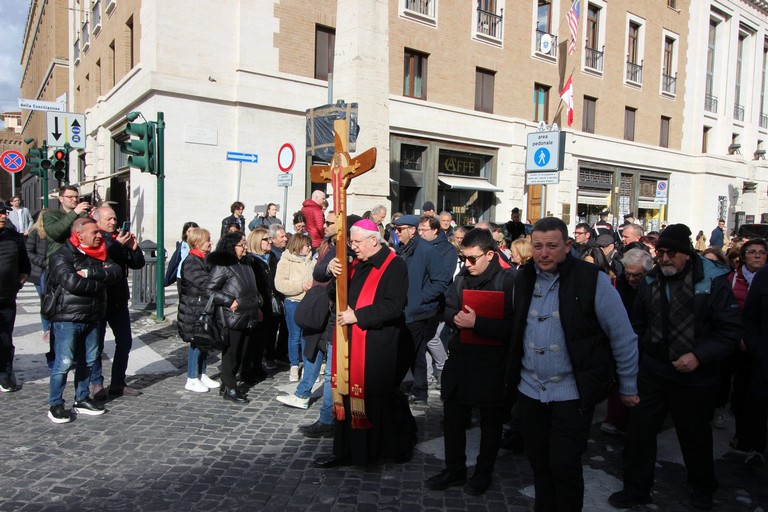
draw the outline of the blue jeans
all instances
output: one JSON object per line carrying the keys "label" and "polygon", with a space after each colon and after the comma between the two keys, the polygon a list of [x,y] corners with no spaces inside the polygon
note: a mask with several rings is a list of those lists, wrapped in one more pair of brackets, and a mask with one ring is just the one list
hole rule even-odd
{"label": "blue jeans", "polygon": [[286,299],[284,302],[285,306],[285,316],[288,329],[288,355],[291,366],[298,366],[300,353],[303,354],[304,348],[304,340],[302,330],[295,322],[295,312],[298,306],[299,302]]}
{"label": "blue jeans", "polygon": [[304,358],[304,366],[302,378],[297,387],[295,395],[300,398],[309,398],[312,392],[312,388],[319,374],[324,358],[324,354],[318,349],[313,362],[306,358]]}
{"label": "blue jeans", "polygon": [[132,337],[129,312],[127,307],[121,308],[108,309],[104,321],[99,324],[98,355],[92,369],[90,380],[90,384],[103,384],[102,359],[107,323],[115,336],[115,352],[112,366],[111,385],[121,389],[125,384],[126,373],[129,355],[132,347]]}
{"label": "blue jeans", "polygon": [[75,401],[81,401],[88,397],[90,372],[98,356],[98,331],[100,322],[81,323],[69,322],[54,322],[53,327],[55,338],[54,344],[55,358],[50,378],[49,397],[49,404],[53,406],[64,403],[63,395],[68,373],[72,366],[76,364],[75,375]]}
{"label": "blue jeans", "polygon": [[329,424],[333,423],[333,407],[332,386],[331,379],[333,355],[332,343],[328,343],[327,348],[326,361],[327,359],[323,395],[323,401],[320,410],[319,422],[323,424]]}
{"label": "blue jeans", "polygon": [[200,374],[206,374],[208,353],[196,347],[194,347],[190,344],[188,355],[188,378],[193,379],[199,378]]}

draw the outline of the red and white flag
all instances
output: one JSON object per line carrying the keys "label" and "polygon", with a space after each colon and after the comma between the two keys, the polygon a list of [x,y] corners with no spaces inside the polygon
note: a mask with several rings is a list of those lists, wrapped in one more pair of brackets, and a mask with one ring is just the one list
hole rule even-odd
{"label": "red and white flag", "polygon": [[568,25],[570,30],[571,36],[568,49],[568,55],[574,54],[576,47],[576,41],[579,23],[581,0],[574,0],[567,14]]}
{"label": "red and white flag", "polygon": [[560,95],[562,100],[568,107],[567,114],[567,123],[570,128],[573,124],[574,108],[574,95],[572,81],[572,74],[568,79]]}

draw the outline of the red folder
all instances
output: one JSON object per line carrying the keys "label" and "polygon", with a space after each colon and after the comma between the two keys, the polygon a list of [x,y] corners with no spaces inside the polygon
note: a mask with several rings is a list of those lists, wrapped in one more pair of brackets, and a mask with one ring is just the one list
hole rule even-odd
{"label": "red folder", "polygon": [[[477,316],[494,319],[502,319],[504,316],[504,292],[500,291],[470,290],[464,289],[462,296],[462,304],[473,309]],[[472,329],[460,329],[460,341],[465,344],[486,345],[502,345],[502,341],[498,339],[482,337],[475,334]]]}

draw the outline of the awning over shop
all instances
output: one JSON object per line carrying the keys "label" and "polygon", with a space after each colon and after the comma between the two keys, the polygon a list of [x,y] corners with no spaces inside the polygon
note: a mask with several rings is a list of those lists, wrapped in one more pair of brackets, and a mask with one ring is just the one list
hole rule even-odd
{"label": "awning over shop", "polygon": [[577,200],[578,204],[582,204],[594,206],[608,206],[608,198],[607,194],[597,195],[590,195],[579,193]]}
{"label": "awning over shop", "polygon": [[486,179],[480,178],[473,178],[450,176],[438,176],[438,181],[443,184],[453,189],[467,190],[471,190],[483,192],[503,192],[503,189],[497,187]]}

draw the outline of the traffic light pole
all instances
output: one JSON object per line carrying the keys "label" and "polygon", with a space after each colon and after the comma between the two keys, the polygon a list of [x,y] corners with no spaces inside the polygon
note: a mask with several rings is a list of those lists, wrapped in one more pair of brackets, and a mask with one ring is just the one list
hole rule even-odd
{"label": "traffic light pole", "polygon": [[[49,206],[48,195],[49,197],[48,186],[48,171],[47,169],[43,171],[42,182],[42,200],[43,208],[48,208]],[[47,141],[43,139],[42,146],[42,151],[43,159],[48,159],[48,150]]]}
{"label": "traffic light pole", "polygon": [[156,153],[157,189],[157,261],[156,269],[157,271],[156,278],[156,317],[158,322],[164,320],[164,289],[163,284],[164,280],[165,268],[164,229],[164,135],[165,124],[163,112],[157,112],[156,137],[157,149]]}

